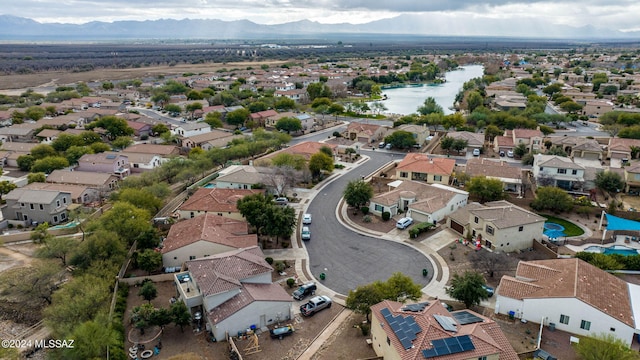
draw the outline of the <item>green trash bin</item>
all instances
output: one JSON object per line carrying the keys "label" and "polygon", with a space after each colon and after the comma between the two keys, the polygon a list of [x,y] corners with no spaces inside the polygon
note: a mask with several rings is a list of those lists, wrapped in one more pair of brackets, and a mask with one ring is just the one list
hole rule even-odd
{"label": "green trash bin", "polygon": [[323,272],[324,273],[320,273],[319,276],[320,280],[325,280],[326,276],[327,275]]}
{"label": "green trash bin", "polygon": [[422,273],[423,277],[426,277],[428,274],[428,270],[426,269],[422,269]]}

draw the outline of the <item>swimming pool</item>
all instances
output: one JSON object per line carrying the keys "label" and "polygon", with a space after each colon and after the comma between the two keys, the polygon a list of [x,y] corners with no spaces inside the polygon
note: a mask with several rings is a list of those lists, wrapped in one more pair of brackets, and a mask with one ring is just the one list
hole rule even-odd
{"label": "swimming pool", "polygon": [[556,239],[562,237],[566,237],[566,234],[564,232],[565,228],[562,225],[555,223],[547,221],[544,225],[544,229],[543,234],[545,235],[550,239]]}
{"label": "swimming pool", "polygon": [[215,188],[216,186],[216,184],[214,183],[207,183],[207,184],[202,187],[205,188]]}
{"label": "swimming pool", "polygon": [[625,256],[639,255],[638,250],[624,246],[620,245],[614,245],[610,247],[594,246],[589,246],[582,251],[589,252],[601,253],[606,255],[613,254],[617,254]]}

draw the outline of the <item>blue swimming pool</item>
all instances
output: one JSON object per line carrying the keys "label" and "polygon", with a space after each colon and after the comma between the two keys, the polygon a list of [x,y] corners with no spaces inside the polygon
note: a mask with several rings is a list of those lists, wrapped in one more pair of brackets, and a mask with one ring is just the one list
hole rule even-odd
{"label": "blue swimming pool", "polygon": [[590,246],[584,249],[585,252],[593,252],[605,254],[607,255],[612,254],[617,254],[625,256],[639,255],[638,250],[624,246],[620,245],[614,245],[610,247],[594,246]]}
{"label": "blue swimming pool", "polygon": [[544,225],[544,229],[543,234],[545,235],[550,239],[556,239],[562,237],[566,237],[566,234],[564,232],[565,228],[562,225],[555,223],[547,221]]}
{"label": "blue swimming pool", "polygon": [[216,186],[216,184],[212,183],[208,183],[202,187],[207,188],[215,188]]}

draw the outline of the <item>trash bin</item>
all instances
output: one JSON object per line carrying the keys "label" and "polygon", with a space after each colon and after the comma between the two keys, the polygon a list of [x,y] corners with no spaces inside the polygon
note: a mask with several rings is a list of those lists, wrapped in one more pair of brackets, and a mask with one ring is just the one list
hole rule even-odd
{"label": "trash bin", "polygon": [[423,277],[426,277],[428,274],[428,270],[425,268],[426,269],[422,269],[422,273]]}
{"label": "trash bin", "polygon": [[509,311],[508,313],[509,319],[513,320],[515,316],[515,312],[513,311]]}
{"label": "trash bin", "polygon": [[323,272],[324,273],[320,273],[319,276],[320,280],[325,280],[326,276],[327,275]]}
{"label": "trash bin", "polygon": [[550,331],[554,331],[555,330],[555,326],[556,324],[552,322],[550,322],[549,325],[549,329]]}

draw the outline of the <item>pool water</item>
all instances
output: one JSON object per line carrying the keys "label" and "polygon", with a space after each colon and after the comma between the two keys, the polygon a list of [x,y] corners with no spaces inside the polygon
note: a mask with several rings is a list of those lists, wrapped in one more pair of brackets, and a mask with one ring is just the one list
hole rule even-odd
{"label": "pool water", "polygon": [[564,232],[565,228],[561,225],[556,223],[550,222],[546,222],[545,221],[543,234],[547,236],[550,239],[554,239],[567,236]]}
{"label": "pool water", "polygon": [[630,248],[625,246],[619,245],[615,245],[610,247],[594,246],[590,246],[584,249],[584,251],[589,252],[593,252],[605,254],[605,255],[616,254],[627,256],[639,255],[638,250]]}
{"label": "pool water", "polygon": [[215,188],[216,186],[216,184],[214,183],[209,183],[205,185],[204,184],[203,188]]}

